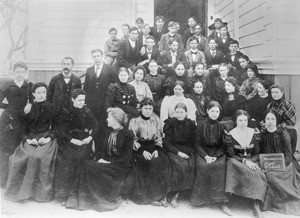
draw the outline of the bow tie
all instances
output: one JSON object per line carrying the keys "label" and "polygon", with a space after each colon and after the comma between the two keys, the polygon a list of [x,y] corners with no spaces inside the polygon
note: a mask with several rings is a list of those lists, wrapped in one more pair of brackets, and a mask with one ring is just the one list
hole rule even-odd
{"label": "bow tie", "polygon": [[231,53],[231,56],[235,56],[236,54],[237,53],[232,54],[234,53]]}
{"label": "bow tie", "polygon": [[169,34],[170,39],[171,38],[174,38],[175,36],[176,35],[171,35]]}
{"label": "bow tie", "polygon": [[63,74],[63,78],[66,79],[70,79],[71,78],[71,74],[67,76]]}
{"label": "bow tie", "polygon": [[195,54],[196,56],[197,52],[191,52],[191,54]]}

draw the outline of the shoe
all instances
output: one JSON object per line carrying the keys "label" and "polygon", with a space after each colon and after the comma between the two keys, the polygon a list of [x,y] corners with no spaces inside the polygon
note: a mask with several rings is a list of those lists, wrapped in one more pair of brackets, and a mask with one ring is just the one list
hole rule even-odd
{"label": "shoe", "polygon": [[226,204],[222,203],[223,204],[219,204],[219,209],[225,214],[229,216],[232,216],[233,215],[231,211]]}
{"label": "shoe", "polygon": [[174,196],[176,197],[173,197],[170,203],[173,208],[177,208],[179,205],[178,200],[178,196]]}
{"label": "shoe", "polygon": [[158,201],[155,201],[150,204],[153,206],[162,206],[162,202]]}
{"label": "shoe", "polygon": [[260,209],[259,203],[258,202],[254,202],[253,211],[253,215],[258,218],[264,218],[264,217],[261,210]]}
{"label": "shoe", "polygon": [[163,207],[167,208],[168,207],[168,203],[166,198],[164,198],[161,200],[160,201]]}

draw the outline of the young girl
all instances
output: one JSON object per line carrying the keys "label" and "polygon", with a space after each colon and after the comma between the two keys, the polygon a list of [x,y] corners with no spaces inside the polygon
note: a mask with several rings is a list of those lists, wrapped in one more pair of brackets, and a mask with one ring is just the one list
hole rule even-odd
{"label": "young girl", "polygon": [[54,112],[51,104],[45,101],[46,99],[47,85],[44,83],[36,83],[33,87],[32,92],[35,99],[29,113],[25,115],[25,121],[21,131],[22,141],[20,145],[10,157],[9,175],[5,195],[6,199],[13,201],[27,201],[30,197],[39,202],[44,202],[51,201],[54,196],[53,184],[54,174],[54,166],[57,149],[57,143],[51,128]]}
{"label": "young girl", "polygon": [[247,78],[248,78],[247,71],[248,68],[246,67],[250,64],[252,64],[252,63],[247,55],[243,55],[238,59],[239,61],[239,63],[241,67],[242,68],[235,73],[235,78],[237,79],[238,83],[238,84],[240,87]]}
{"label": "young girl", "polygon": [[86,94],[84,90],[79,89],[75,89],[72,93],[72,100],[73,104],[70,109],[70,113],[64,118],[64,122],[62,126],[58,129],[57,136],[58,136],[60,149],[58,151],[56,174],[55,183],[55,197],[62,201],[64,206],[66,200],[69,195],[72,183],[76,176],[76,172],[84,159],[93,159],[93,152],[92,148],[93,140],[97,134],[99,129],[99,125],[95,117],[92,112],[89,108],[85,106],[85,98]]}
{"label": "young girl", "polygon": [[[24,109],[27,103],[32,103],[33,100],[31,92],[31,85],[24,80],[28,69],[27,64],[20,62],[13,64],[13,75],[14,79],[6,82],[1,86],[0,91],[0,108],[4,110],[0,117],[0,172],[1,186],[4,187],[7,181],[9,156],[13,154],[16,148],[21,142],[20,129],[23,123],[24,113]],[[7,103],[2,102],[6,97]]]}
{"label": "young girl", "polygon": [[162,101],[165,95],[163,85],[165,81],[165,77],[162,75],[158,74],[158,65],[156,61],[155,60],[151,60],[149,63],[149,69],[150,73],[145,76],[144,81],[146,83],[147,83],[152,93],[153,98],[154,102],[154,111],[159,117],[160,113],[160,109]]}
{"label": "young girl", "polygon": [[146,74],[146,70],[143,66],[139,66],[135,68],[134,73],[134,79],[132,82],[128,83],[133,86],[135,89],[137,100],[138,101],[137,106],[138,110],[140,108],[139,105],[142,100],[146,98],[154,99],[153,98],[152,93],[147,83],[142,81]]}
{"label": "young girl", "polygon": [[194,121],[190,120],[187,116],[187,106],[183,103],[178,103],[175,107],[175,117],[165,120],[165,124],[163,130],[165,135],[164,142],[164,146],[166,147],[171,164],[172,170],[172,175],[169,182],[170,184],[171,206],[178,207],[178,196],[181,191],[189,190],[193,188],[195,167],[194,160],[194,147],[195,129],[196,127]]}
{"label": "young girl", "polygon": [[236,127],[227,134],[225,135],[224,139],[227,146],[227,153],[229,157],[227,162],[226,185],[226,193],[232,194],[250,199],[253,204],[253,212],[256,217],[263,217],[260,208],[260,204],[264,202],[267,187],[266,178],[258,164],[259,158],[259,131],[248,127],[248,122],[249,116],[247,112],[243,110],[237,110],[235,116],[234,122],[235,120]]}
{"label": "young girl", "polygon": [[167,78],[164,84],[165,92],[167,96],[173,95],[174,94],[173,89],[174,85],[176,81],[182,81],[184,85],[184,89],[187,93],[187,75],[185,71],[186,71],[184,64],[181,62],[177,62],[174,66],[175,72],[176,74]]}
{"label": "young girl", "polygon": [[207,107],[208,118],[206,121],[198,123],[195,135],[196,162],[196,176],[193,190],[191,198],[191,204],[195,206],[211,203],[217,203],[220,209],[226,214],[231,215],[231,212],[225,204],[228,200],[225,194],[226,163],[226,148],[222,140],[224,132],[224,127],[217,120],[221,111],[221,107],[219,103],[215,101],[210,101]]}
{"label": "young girl", "polygon": [[134,145],[134,164],[133,168],[134,184],[129,194],[129,198],[138,204],[147,204],[151,203],[157,206],[167,206],[166,195],[169,189],[169,185],[168,183],[170,175],[170,171],[169,160],[162,151],[162,132],[160,120],[153,112],[153,107],[154,103],[150,98],[145,98],[141,103],[141,116],[134,118],[130,121],[129,128],[134,134],[135,138]]}

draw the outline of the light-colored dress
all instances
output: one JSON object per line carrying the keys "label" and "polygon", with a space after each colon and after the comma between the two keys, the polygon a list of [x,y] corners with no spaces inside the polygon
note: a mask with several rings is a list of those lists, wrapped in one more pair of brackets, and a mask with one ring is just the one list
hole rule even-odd
{"label": "light-colored dress", "polygon": [[152,93],[147,83],[146,83],[142,81],[141,80],[138,84],[135,79],[129,83],[129,84],[133,86],[134,86],[136,92],[136,96],[139,103],[140,102],[147,97],[148,98],[153,99]]}

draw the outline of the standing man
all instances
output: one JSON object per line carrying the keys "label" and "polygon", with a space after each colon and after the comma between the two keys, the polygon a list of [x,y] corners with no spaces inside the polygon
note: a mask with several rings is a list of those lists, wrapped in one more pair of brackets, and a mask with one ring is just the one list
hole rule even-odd
{"label": "standing man", "polygon": [[92,58],[95,64],[87,69],[86,72],[85,81],[83,89],[85,90],[86,94],[86,103],[93,113],[98,121],[100,126],[99,131],[99,137],[94,138],[96,146],[95,145],[96,154],[99,147],[99,140],[101,140],[101,136],[103,136],[105,132],[107,113],[105,110],[104,104],[106,99],[107,94],[107,90],[110,83],[113,83],[117,81],[117,77],[114,71],[112,66],[103,63],[103,51],[100,49],[95,49],[91,51]]}
{"label": "standing man", "polygon": [[71,103],[71,94],[74,89],[81,88],[81,80],[71,72],[74,65],[74,61],[73,58],[69,57],[64,57],[62,61],[62,72],[59,74],[51,78],[49,85],[47,97],[47,102],[52,103],[53,103],[56,110],[59,111],[59,115],[55,118],[53,123],[54,129],[57,129],[60,123],[60,121],[64,116],[64,115],[68,114]]}

